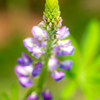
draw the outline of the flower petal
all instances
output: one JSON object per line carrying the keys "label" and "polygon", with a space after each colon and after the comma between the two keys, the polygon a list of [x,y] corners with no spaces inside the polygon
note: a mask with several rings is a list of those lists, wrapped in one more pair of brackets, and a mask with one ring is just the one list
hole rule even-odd
{"label": "flower petal", "polygon": [[50,91],[48,90],[44,90],[46,91],[42,91],[41,93],[43,100],[52,100],[52,95]]}
{"label": "flower petal", "polygon": [[23,66],[25,66],[30,65],[33,61],[27,54],[23,53],[22,52],[22,57],[17,59],[18,63]]}
{"label": "flower petal", "polygon": [[23,40],[24,47],[25,46],[28,50],[30,52],[32,52],[32,48],[35,46],[40,46],[40,43],[34,38],[29,37]]}
{"label": "flower petal", "polygon": [[49,60],[48,65],[50,70],[52,70],[52,71],[56,69],[57,67],[58,61],[56,57],[51,57]]}
{"label": "flower petal", "polygon": [[30,76],[31,73],[32,74],[33,69],[34,69],[32,65],[28,65],[30,66],[25,66],[24,68]]}
{"label": "flower petal", "polygon": [[47,39],[48,35],[46,31],[43,30],[37,26],[33,26],[32,31],[31,31],[34,37],[41,41]]}
{"label": "flower petal", "polygon": [[43,63],[39,62],[35,64],[35,68],[38,68],[36,69],[41,68],[42,68],[42,64]]}
{"label": "flower petal", "polygon": [[19,77],[19,81],[22,86],[25,87],[31,87],[33,84],[32,80],[27,77]]}
{"label": "flower petal", "polygon": [[29,95],[26,99],[27,100],[39,100],[38,95],[37,96],[36,92],[31,92],[33,93]]}
{"label": "flower petal", "polygon": [[66,40],[61,40],[63,41],[60,40],[57,42],[60,47],[66,47],[71,44],[70,41],[71,43],[70,39]]}
{"label": "flower petal", "polygon": [[72,55],[75,48],[71,45],[67,46],[69,47],[64,47],[60,48],[60,50],[55,52],[56,55],[60,57],[61,56],[63,56]]}
{"label": "flower petal", "polygon": [[64,72],[60,71],[55,71],[57,72],[52,72],[51,75],[57,82],[64,78],[65,74]]}
{"label": "flower petal", "polygon": [[41,72],[41,71],[40,67],[39,69],[34,68],[32,73],[33,77],[34,77],[38,76]]}
{"label": "flower petal", "polygon": [[45,51],[41,48],[37,46],[35,47],[33,47],[32,54],[34,56],[38,59],[41,55],[45,53]]}
{"label": "flower petal", "polygon": [[56,35],[58,39],[63,39],[69,36],[70,35],[69,28],[68,28],[65,26],[62,27],[58,30],[57,35]]}
{"label": "flower petal", "polygon": [[15,72],[18,77],[23,76],[28,76],[28,72],[26,71],[24,66],[18,65],[15,67]]}
{"label": "flower petal", "polygon": [[66,61],[62,61],[60,65],[60,68],[66,70],[70,70],[73,64],[73,61],[71,60],[64,60]]}

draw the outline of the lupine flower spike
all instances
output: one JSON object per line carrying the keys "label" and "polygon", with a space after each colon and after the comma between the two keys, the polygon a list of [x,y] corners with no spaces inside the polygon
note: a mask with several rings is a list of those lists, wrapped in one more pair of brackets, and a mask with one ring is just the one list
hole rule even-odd
{"label": "lupine flower spike", "polygon": [[[24,87],[30,87],[34,86],[35,87],[33,84],[33,78],[39,76],[36,88],[36,92],[34,92],[27,97],[26,100],[37,100],[39,99],[38,95],[40,96],[41,93],[43,100],[52,100],[52,96],[50,91],[47,89],[46,88],[43,92],[43,89],[46,79],[47,74],[48,70],[51,74],[51,77],[57,82],[61,80],[65,77],[65,72],[64,74],[63,70],[71,70],[73,63],[73,61],[71,60],[63,60],[65,61],[58,60],[59,57],[64,56],[69,56],[73,55],[74,49],[75,49],[73,45],[72,46],[71,41],[70,39],[66,39],[70,34],[69,30],[70,29],[65,26],[62,26],[63,19],[62,19],[60,15],[61,13],[60,8],[58,2],[58,0],[46,0],[45,9],[44,13],[43,14],[43,21],[42,21],[37,25],[33,26],[31,32],[33,36],[34,37],[29,37],[23,40],[23,44],[30,54],[39,60],[39,63],[38,61],[33,61],[27,54],[23,53],[22,52],[22,57],[18,58],[18,64],[15,68],[15,72],[19,80],[20,84]],[[34,66],[32,64],[34,63]],[[37,62],[35,63],[33,62]]]}

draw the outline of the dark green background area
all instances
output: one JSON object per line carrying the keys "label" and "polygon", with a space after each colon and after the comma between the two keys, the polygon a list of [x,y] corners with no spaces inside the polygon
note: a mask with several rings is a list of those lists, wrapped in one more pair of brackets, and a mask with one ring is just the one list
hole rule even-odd
{"label": "dark green background area", "polygon": [[[29,89],[25,89],[21,87],[16,76],[14,72],[14,68],[16,64],[17,66],[17,58],[20,57],[22,52],[24,52],[30,55],[31,55],[26,49],[23,45],[23,39],[26,38],[26,35],[24,35],[24,32],[17,28],[17,25],[15,29],[11,32],[12,35],[6,39],[4,38],[5,43],[0,43],[0,95],[4,92],[6,92],[9,96],[11,95],[10,90],[11,85],[16,83],[18,85],[19,93],[19,100],[23,100],[22,99]],[[71,34],[77,43],[79,48],[81,48],[83,45],[81,43],[82,40],[87,26],[89,22],[93,19],[97,19],[100,23],[100,0],[59,0],[60,7],[61,11],[61,15],[63,19],[63,25],[66,25],[69,29]],[[34,13],[41,17],[41,21],[44,9],[45,4],[45,0],[0,0],[0,17],[2,13],[6,13],[9,15],[8,17],[9,20],[10,18],[9,16],[11,16],[12,12],[16,13],[16,8],[17,10],[17,12],[21,12],[22,14],[26,13],[31,15],[30,16]],[[48,76],[47,83],[48,87],[49,87],[53,94],[55,99],[53,100],[58,100],[58,96],[63,88],[63,86],[69,83],[69,78],[70,76],[72,80],[74,76],[73,71],[72,72],[65,76],[69,77],[68,78],[68,80],[66,79],[62,80],[61,82],[57,83],[52,79],[50,75]],[[77,90],[77,91],[74,92],[74,95],[72,95],[71,94],[70,99],[64,99],[67,100],[91,100],[84,97],[84,93],[81,90],[79,86]],[[98,56],[100,52],[100,46],[99,44],[98,50],[93,53],[97,54],[95,55]],[[94,57],[90,63],[96,59],[96,57]],[[71,82],[72,88],[76,88],[75,87]],[[78,59],[77,55],[76,54],[76,59]],[[95,100],[99,100],[98,97],[97,99],[93,99]],[[31,33],[31,29],[29,35],[29,37]],[[76,71],[77,73],[77,69],[73,69]],[[71,90],[72,89],[69,89],[69,93]],[[16,17],[14,20],[15,20],[18,18]],[[98,38],[100,35],[99,33]],[[2,19],[0,19],[0,20],[4,20]],[[2,34],[1,31],[0,34]],[[88,50],[87,54],[89,52]],[[36,19],[31,19],[34,20]],[[92,41],[94,40],[89,40]],[[65,58],[60,58],[63,59]],[[100,38],[98,39],[100,40]],[[99,42],[100,45],[100,41]],[[87,93],[86,91],[85,93]],[[26,12],[23,12],[24,11]],[[20,15],[19,16],[20,18]],[[95,35],[95,32],[94,33]],[[91,43],[90,44],[91,46]]]}

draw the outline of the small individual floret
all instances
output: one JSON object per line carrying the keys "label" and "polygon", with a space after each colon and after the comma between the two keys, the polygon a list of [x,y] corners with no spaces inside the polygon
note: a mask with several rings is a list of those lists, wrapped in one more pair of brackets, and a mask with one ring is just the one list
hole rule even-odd
{"label": "small individual floret", "polygon": [[52,71],[56,69],[57,67],[58,61],[56,57],[51,57],[49,60],[48,65],[50,70]]}
{"label": "small individual floret", "polygon": [[24,46],[28,49],[28,51],[32,53],[32,55],[36,57],[38,59],[41,55],[45,53],[46,43],[46,41],[45,41],[48,37],[48,36],[47,32],[41,29],[37,26],[34,26],[32,29],[32,33],[35,38],[31,38],[31,37],[24,39],[23,42]]}
{"label": "small individual floret", "polygon": [[47,31],[42,30],[42,29],[37,26],[35,26],[31,29],[33,30],[31,31],[34,37],[39,40],[42,41],[47,39],[48,38],[48,34]]}
{"label": "small individual floret", "polygon": [[66,70],[70,70],[73,64],[73,61],[71,60],[64,60],[66,61],[62,61],[60,65],[60,68]]}
{"label": "small individual floret", "polygon": [[64,72],[60,71],[55,71],[51,73],[51,75],[57,82],[64,78],[65,74]]}
{"label": "small individual floret", "polygon": [[39,98],[36,92],[35,91],[31,93],[26,99],[27,100],[39,100]]}
{"label": "small individual floret", "polygon": [[34,48],[33,46],[32,55],[34,56],[38,59],[41,55],[45,53],[45,52],[42,47],[35,46]]}
{"label": "small individual floret", "polygon": [[70,35],[69,28],[68,28],[65,26],[61,27],[60,29],[58,29],[56,37],[59,39],[63,39],[69,36]]}
{"label": "small individual floret", "polygon": [[56,50],[55,54],[60,57],[61,56],[73,55],[73,52],[75,48],[73,47],[75,46],[70,45],[67,47],[61,47],[57,52]]}
{"label": "small individual floret", "polygon": [[19,79],[20,84],[24,87],[31,87],[33,84],[32,79],[33,77],[32,76],[33,66],[31,65],[27,66],[17,65],[15,68],[15,72]]}
{"label": "small individual floret", "polygon": [[38,76],[41,72],[42,64],[43,63],[39,62],[37,64],[36,63],[32,73],[33,77],[34,77]]}
{"label": "small individual floret", "polygon": [[27,54],[23,53],[22,52],[22,57],[18,58],[17,60],[20,65],[25,66],[30,65],[33,61]]}
{"label": "small individual floret", "polygon": [[52,95],[50,91],[46,88],[45,89],[45,90],[41,92],[41,93],[43,100],[52,100]]}
{"label": "small individual floret", "polygon": [[24,47],[25,46],[28,50],[30,52],[32,52],[33,47],[37,46],[40,47],[41,45],[35,38],[29,37],[23,40]]}

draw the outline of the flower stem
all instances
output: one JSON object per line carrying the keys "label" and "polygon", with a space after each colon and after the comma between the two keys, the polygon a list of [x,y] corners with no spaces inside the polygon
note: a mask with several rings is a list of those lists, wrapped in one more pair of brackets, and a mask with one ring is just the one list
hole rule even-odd
{"label": "flower stem", "polygon": [[51,55],[52,47],[52,40],[50,34],[52,34],[52,31],[50,31],[48,32],[49,36],[47,42],[46,51],[44,55],[44,57],[43,62],[44,62],[41,74],[40,75],[40,76],[37,87],[38,89],[38,91],[39,95],[42,90],[47,76],[48,68],[48,62]]}
{"label": "flower stem", "polygon": [[[39,97],[40,97],[40,93],[42,90],[47,76],[48,70],[48,62],[51,55],[52,47],[52,42],[53,42],[51,38],[51,37],[54,32],[53,31],[49,31],[48,34],[49,34],[47,42],[46,51],[44,55],[43,56],[43,61],[44,63],[43,64],[42,71],[39,78],[38,82],[37,87],[32,87],[26,95],[23,100],[26,100],[26,97],[30,94],[31,94],[32,91],[37,91]],[[41,99],[40,98],[40,100],[41,100]]]}

